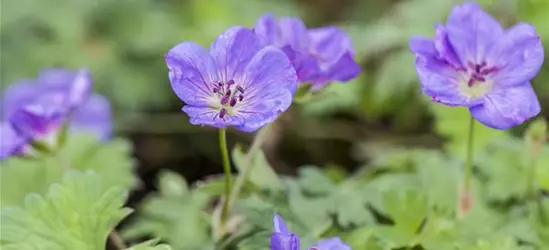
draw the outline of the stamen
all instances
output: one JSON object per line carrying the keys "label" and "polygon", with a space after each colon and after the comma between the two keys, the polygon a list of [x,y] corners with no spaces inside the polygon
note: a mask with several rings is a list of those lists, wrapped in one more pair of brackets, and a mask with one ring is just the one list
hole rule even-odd
{"label": "stamen", "polygon": [[473,74],[471,77],[472,79],[483,82],[486,81],[485,77],[482,76],[478,74]]}
{"label": "stamen", "polygon": [[230,80],[226,83],[229,87],[235,83],[234,80],[230,79],[232,80]]}
{"label": "stamen", "polygon": [[489,67],[491,68],[483,69],[480,73],[480,74],[485,75],[490,74],[498,70],[498,68],[496,67]]}
{"label": "stamen", "polygon": [[230,104],[228,104],[232,107],[234,107],[236,105],[237,101],[237,100],[234,96],[232,99],[231,97]]}
{"label": "stamen", "polygon": [[229,102],[230,95],[231,94],[227,95],[226,95],[221,98],[220,103],[223,105],[227,104],[228,100]]}
{"label": "stamen", "polygon": [[239,91],[243,94],[244,94],[244,90],[241,86],[237,86],[237,91]]}
{"label": "stamen", "polygon": [[244,97],[241,93],[238,97],[238,100],[241,101],[242,101]]}
{"label": "stamen", "polygon": [[474,85],[474,79],[471,77],[468,81],[468,86],[471,87]]}
{"label": "stamen", "polygon": [[227,114],[227,110],[224,108],[222,108],[219,113],[219,118],[223,119],[226,115]]}

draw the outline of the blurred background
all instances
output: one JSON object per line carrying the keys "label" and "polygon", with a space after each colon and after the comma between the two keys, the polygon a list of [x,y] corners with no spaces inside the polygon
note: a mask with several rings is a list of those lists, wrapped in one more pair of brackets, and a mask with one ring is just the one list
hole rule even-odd
{"label": "blurred background", "polygon": [[[388,145],[415,147],[440,148],[447,136],[452,135],[459,141],[459,131],[465,131],[468,114],[466,110],[445,108],[440,105],[430,104],[429,100],[420,94],[414,66],[414,58],[408,49],[408,40],[412,34],[432,36],[436,22],[443,22],[455,1],[449,0],[47,0],[1,0],[1,84],[3,89],[17,79],[36,76],[40,69],[47,67],[89,68],[94,76],[95,90],[109,97],[113,107],[116,135],[129,138],[134,143],[134,153],[138,163],[138,171],[145,185],[132,198],[133,203],[154,188],[154,181],[160,169],[169,169],[181,173],[191,182],[222,172],[215,129],[189,125],[187,116],[180,111],[183,104],[171,91],[163,55],[174,45],[185,40],[191,40],[206,46],[223,30],[234,25],[252,26],[256,19],[267,11],[279,16],[286,15],[300,16],[310,28],[334,23],[346,30],[354,42],[356,57],[364,71],[357,79],[344,84],[334,83],[317,97],[306,103],[292,106],[277,122],[265,146],[266,156],[279,173],[293,174],[300,165],[311,164],[339,171],[352,171],[368,161],[368,156]],[[545,44],[545,48],[549,48],[549,0],[485,0],[479,2],[508,27],[520,20],[534,23]],[[542,116],[549,117],[549,64],[545,63],[544,67],[533,83],[542,105]],[[254,135],[230,130],[229,143],[248,143]],[[525,126],[514,128],[512,133],[520,133]]]}

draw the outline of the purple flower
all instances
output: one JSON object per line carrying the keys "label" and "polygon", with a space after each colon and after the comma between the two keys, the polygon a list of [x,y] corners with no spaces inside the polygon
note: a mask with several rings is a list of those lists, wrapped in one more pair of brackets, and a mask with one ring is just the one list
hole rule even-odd
{"label": "purple flower", "polygon": [[275,20],[272,14],[268,13],[263,16],[256,22],[254,30],[256,34],[261,35],[267,43],[280,48],[287,54],[296,70],[298,77],[301,82],[311,82],[314,89],[318,89],[332,81],[347,81],[352,79],[360,73],[360,68],[353,58],[353,49],[351,41],[340,28],[333,26],[311,29],[308,30],[300,18],[292,17],[285,17]]}
{"label": "purple flower", "polygon": [[99,138],[104,139],[108,138],[111,132],[110,115],[110,105],[104,97],[97,95],[91,95],[92,80],[88,70],[71,71],[66,69],[50,69],[41,71],[36,79],[23,80],[8,87],[4,92],[1,98],[2,108],[2,116],[0,122],[0,160],[12,155],[23,154],[29,152],[31,142],[37,140],[52,143],[63,124],[70,119],[69,130],[88,130],[95,133]]}
{"label": "purple flower", "polygon": [[528,24],[520,23],[506,30],[492,17],[481,9],[476,3],[466,3],[453,8],[445,26],[438,24],[436,30],[436,36],[432,39],[413,37],[410,42],[411,49],[416,55],[416,66],[423,92],[431,97],[434,101],[451,106],[463,106],[468,107],[473,117],[487,126],[498,129],[506,129],[518,125],[540,113],[540,104],[529,82],[539,71],[544,59],[543,47],[534,27]]}
{"label": "purple flower", "polygon": [[[273,218],[274,230],[271,236],[270,242],[270,246],[271,250],[299,250],[300,246],[299,237],[295,234],[289,230],[284,221],[279,215],[275,214]],[[324,239],[318,242],[312,246],[307,249],[311,250],[351,250],[350,246],[341,241],[340,237],[334,237],[332,238]]]}
{"label": "purple flower", "polygon": [[212,43],[209,52],[193,42],[184,42],[177,45],[169,51],[165,58],[169,71],[169,78],[174,91],[180,99],[186,103],[182,110],[189,115],[191,124],[200,125],[207,125],[219,128],[233,126],[242,131],[251,132],[275,120],[278,115],[288,109],[297,86],[297,79],[296,74],[285,54],[275,47],[268,46],[256,35],[249,29],[241,27],[234,27],[227,30]]}

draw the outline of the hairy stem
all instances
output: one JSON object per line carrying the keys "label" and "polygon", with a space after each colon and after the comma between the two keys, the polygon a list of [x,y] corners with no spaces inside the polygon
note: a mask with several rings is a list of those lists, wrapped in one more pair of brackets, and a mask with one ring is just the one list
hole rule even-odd
{"label": "hairy stem", "polygon": [[459,189],[458,200],[458,211],[457,216],[462,217],[470,211],[472,207],[472,199],[473,201],[471,182],[472,184],[473,161],[473,150],[474,130],[474,126],[475,120],[471,115],[470,119],[468,136],[467,141],[467,149],[465,166],[464,173],[463,186]]}
{"label": "hairy stem", "polygon": [[469,130],[467,142],[467,148],[466,161],[464,177],[464,187],[467,191],[471,190],[472,175],[473,161],[473,149],[474,127],[475,119],[471,116],[470,119]]}
{"label": "hairy stem", "polygon": [[223,167],[225,178],[225,198],[223,201],[223,205],[221,213],[221,224],[224,225],[228,218],[229,213],[229,209],[231,190],[232,182],[231,171],[230,160],[227,146],[226,137],[226,129],[222,127],[219,131],[219,143],[223,165]]}

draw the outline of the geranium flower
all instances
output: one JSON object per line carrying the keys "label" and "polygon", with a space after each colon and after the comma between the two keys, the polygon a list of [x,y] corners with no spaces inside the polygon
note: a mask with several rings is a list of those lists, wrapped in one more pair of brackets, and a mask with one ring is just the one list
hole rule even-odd
{"label": "geranium flower", "polygon": [[252,132],[275,120],[278,115],[288,109],[292,102],[292,98],[297,86],[297,79],[295,71],[284,53],[275,47],[267,46],[252,30],[241,27],[233,27],[221,34],[212,44],[209,51],[192,42],[184,42],[177,45],[169,51],[165,58],[169,71],[169,78],[174,91],[180,99],[186,103],[182,110],[189,115],[191,124],[200,125],[207,125],[219,128],[233,126],[242,131]]}
{"label": "geranium flower", "polygon": [[104,97],[91,94],[92,78],[87,70],[71,71],[67,69],[49,69],[41,71],[37,78],[24,80],[11,85],[5,90],[1,98],[2,109],[2,116],[0,122],[0,160],[13,155],[29,153],[31,142],[41,141],[51,146],[56,143],[58,133],[64,123],[68,122],[68,130],[87,130],[93,132],[101,139],[105,139],[110,136],[111,128],[110,105]]}
{"label": "geranium flower", "polygon": [[[273,218],[274,230],[271,236],[270,242],[270,246],[271,250],[300,250],[300,244],[299,237],[294,233],[289,230],[283,219],[279,215],[275,214]],[[309,247],[308,250],[351,250],[350,246],[341,241],[340,237],[334,237],[332,238],[324,239]]]}
{"label": "geranium flower", "polygon": [[360,68],[353,58],[353,50],[352,43],[343,30],[335,26],[330,26],[311,29],[307,29],[302,20],[296,17],[283,17],[276,20],[271,13],[267,13],[256,22],[254,30],[256,34],[260,35],[267,43],[282,49],[287,54],[296,70],[300,82],[305,83],[310,82],[314,89],[319,89],[328,83],[334,81],[346,82],[354,78],[360,73]]}
{"label": "geranium flower", "polygon": [[544,52],[540,39],[533,26],[525,23],[520,23],[506,30],[476,3],[467,3],[454,7],[448,18],[446,26],[437,25],[435,37],[431,39],[418,37],[412,38],[410,42],[411,49],[416,55],[416,66],[423,92],[437,102],[451,106],[461,106],[468,107],[473,117],[487,126],[497,129],[506,129],[518,125],[540,113],[540,104],[529,81],[540,71],[544,58]]}

